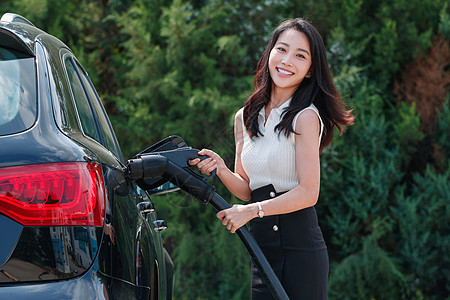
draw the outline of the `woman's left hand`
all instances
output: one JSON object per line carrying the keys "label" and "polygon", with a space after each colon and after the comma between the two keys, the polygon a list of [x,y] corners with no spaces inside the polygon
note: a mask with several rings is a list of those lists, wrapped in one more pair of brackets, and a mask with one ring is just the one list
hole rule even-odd
{"label": "woman's left hand", "polygon": [[232,206],[233,207],[218,212],[216,216],[222,220],[222,224],[227,227],[227,228],[231,233],[235,233],[237,229],[243,226],[252,219],[256,217],[258,209],[254,204],[242,205],[236,204]]}

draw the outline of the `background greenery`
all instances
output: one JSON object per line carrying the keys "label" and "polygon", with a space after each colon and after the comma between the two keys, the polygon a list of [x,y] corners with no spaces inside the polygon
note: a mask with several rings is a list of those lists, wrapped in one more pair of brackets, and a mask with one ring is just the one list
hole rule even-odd
{"label": "background greenery", "polygon": [[[317,208],[321,225],[329,249],[330,263],[329,295],[331,299],[450,299],[450,160],[450,49],[450,9],[448,0],[318,0],[314,1],[260,0],[194,0],[189,2],[178,0],[5,0],[1,5],[2,10],[21,14],[41,28],[58,37],[71,47],[91,76],[110,115],[126,158],[169,135],[178,134],[196,148],[209,147],[221,154],[232,168],[234,160],[233,116],[248,96],[257,60],[265,46],[270,32],[284,18],[303,16],[310,20],[323,35],[335,81],[344,98],[356,116],[356,123],[323,152],[321,193]],[[161,216],[169,221],[169,229],[165,234],[166,244],[176,264],[175,299],[249,299],[249,258],[239,239],[222,228],[213,210],[180,193],[153,197]],[[237,202],[216,179],[213,183],[221,195],[231,203]]]}

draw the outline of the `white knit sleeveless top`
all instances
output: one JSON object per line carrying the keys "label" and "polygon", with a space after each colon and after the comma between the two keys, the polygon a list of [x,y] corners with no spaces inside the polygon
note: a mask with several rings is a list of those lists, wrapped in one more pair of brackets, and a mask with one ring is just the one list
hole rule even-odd
{"label": "white knit sleeveless top", "polygon": [[[259,113],[258,119],[259,129],[263,136],[259,136],[251,139],[246,129],[242,130],[244,139],[241,160],[243,168],[250,180],[249,185],[251,190],[270,184],[272,184],[277,192],[283,192],[292,189],[298,185],[298,180],[296,168],[295,147],[295,134],[291,132],[288,138],[283,133],[275,132],[274,129],[281,120],[281,115],[284,109],[290,105],[290,99],[279,107],[271,110],[265,125],[264,126],[265,114],[264,106]],[[310,109],[317,113],[320,123],[319,145],[322,136],[323,128],[323,124],[317,108],[312,104],[298,113],[293,120],[293,128],[295,128],[296,121],[299,115],[306,110]],[[245,128],[243,119],[242,121],[243,127]]]}

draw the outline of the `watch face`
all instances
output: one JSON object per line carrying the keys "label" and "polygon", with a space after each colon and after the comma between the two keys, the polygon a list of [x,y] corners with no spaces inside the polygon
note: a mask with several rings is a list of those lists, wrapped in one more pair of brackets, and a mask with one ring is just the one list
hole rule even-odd
{"label": "watch face", "polygon": [[263,211],[259,211],[258,214],[261,219],[264,215],[264,212]]}

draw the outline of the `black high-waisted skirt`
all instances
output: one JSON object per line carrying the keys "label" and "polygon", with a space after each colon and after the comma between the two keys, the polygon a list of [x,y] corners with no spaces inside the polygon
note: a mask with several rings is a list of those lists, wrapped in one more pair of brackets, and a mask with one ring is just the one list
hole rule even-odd
{"label": "black high-waisted skirt", "polygon": [[[327,249],[318,222],[314,206],[293,213],[271,216],[266,216],[262,218],[256,218],[250,221],[250,231],[259,245],[291,300],[319,300],[327,299],[327,289],[329,265]],[[252,300],[272,300],[273,298],[267,286],[262,279],[256,266],[252,262],[251,273],[251,290]],[[279,195],[274,189],[272,184],[252,191],[251,202],[266,200]]]}

